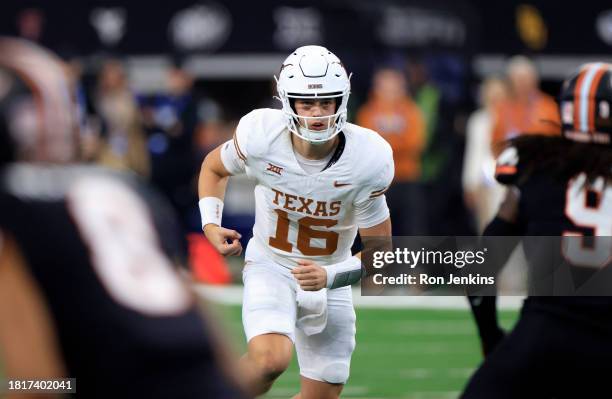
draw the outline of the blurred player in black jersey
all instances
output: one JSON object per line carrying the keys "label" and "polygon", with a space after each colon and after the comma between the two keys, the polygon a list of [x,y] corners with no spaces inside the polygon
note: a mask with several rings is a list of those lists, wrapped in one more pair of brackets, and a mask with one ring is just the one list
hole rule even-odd
{"label": "blurred player in black jersey", "polygon": [[[497,178],[502,184],[513,186],[495,219],[490,223],[485,232],[486,236],[532,236],[522,240],[534,283],[530,283],[530,296],[526,299],[516,326],[506,337],[498,326],[495,308],[495,297],[471,297],[470,302],[480,333],[486,358],[467,386],[462,398],[591,398],[608,397],[612,370],[612,290],[610,277],[612,253],[612,120],[610,107],[612,102],[612,64],[596,63],[586,65],[564,82],[559,100],[562,125],[560,137],[526,136],[512,140],[498,159]],[[542,263],[537,242],[545,242],[534,236],[556,236],[558,245],[552,255],[560,262]],[[568,296],[555,296],[559,291],[556,286],[560,281],[571,287]],[[565,269],[555,268],[550,265],[564,265]]]}
{"label": "blurred player in black jersey", "polygon": [[196,308],[194,298],[172,264],[183,256],[181,241],[173,236],[177,228],[171,216],[146,188],[134,180],[99,169],[75,164],[79,131],[71,89],[65,80],[61,62],[46,50],[21,40],[0,37],[0,351],[5,377],[22,379],[61,377],[77,378],[77,398],[243,398],[224,367],[227,358],[210,327],[211,320],[204,319]]}

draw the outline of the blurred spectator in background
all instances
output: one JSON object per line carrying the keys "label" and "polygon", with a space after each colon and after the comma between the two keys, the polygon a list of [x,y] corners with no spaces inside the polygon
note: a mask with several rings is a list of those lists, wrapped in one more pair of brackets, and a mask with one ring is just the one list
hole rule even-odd
{"label": "blurred spectator in background", "polygon": [[440,117],[440,104],[442,99],[442,95],[439,89],[429,80],[429,76],[426,65],[418,58],[411,58],[406,65],[406,71],[409,90],[414,100],[420,109],[424,118],[425,124],[425,144],[421,161],[422,169],[420,180],[425,182],[434,180],[438,177],[447,157],[444,147],[440,145],[440,138],[438,134],[438,124]]}
{"label": "blurred spectator in background", "polygon": [[96,90],[94,96],[94,106],[100,118],[102,127],[101,141],[96,157],[98,162],[109,167],[122,170],[130,170],[144,177],[148,177],[150,173],[150,161],[143,130],[141,116],[135,98],[130,90],[122,63],[114,58],[104,62],[99,73]]}
{"label": "blurred spectator in background", "polygon": [[359,110],[357,114],[357,124],[376,131],[389,142],[393,150],[395,166],[395,179],[387,194],[388,203],[393,221],[393,235],[408,235],[419,234],[424,221],[422,217],[425,204],[421,191],[417,185],[419,179],[421,175],[421,165],[420,160],[425,141],[425,125],[421,111],[408,94],[404,75],[401,71],[390,68],[382,68],[375,73],[369,100]]}
{"label": "blurred spectator in background", "polygon": [[91,101],[91,97],[84,83],[84,65],[70,46],[67,46],[58,52],[64,62],[64,67],[67,78],[75,95],[77,110],[77,122],[80,128],[80,160],[86,162],[96,161],[100,144],[101,124],[98,116],[92,114],[93,111]]}
{"label": "blurred spectator in background", "polygon": [[462,157],[464,148],[463,132],[467,115],[464,117],[462,100],[465,96],[463,88],[466,76],[466,63],[461,57],[439,54],[430,54],[423,58],[416,56],[411,57],[406,65],[408,87],[415,101],[425,116],[427,137],[425,148],[421,159],[422,169],[420,188],[427,198],[426,205],[421,211],[427,223],[418,233],[424,235],[470,235],[475,233],[469,213],[464,205],[461,178]]}
{"label": "blurred spectator in background", "polygon": [[465,202],[476,218],[479,233],[481,233],[486,225],[493,217],[504,193],[503,187],[497,183],[494,176],[495,172],[495,159],[491,150],[493,121],[495,120],[495,112],[501,102],[505,101],[508,95],[506,83],[498,78],[490,78],[481,83],[479,97],[481,107],[472,114],[467,122],[466,145],[463,167],[463,186]]}
{"label": "blurred spectator in background", "polygon": [[216,101],[211,98],[205,98],[198,101],[198,115],[200,122],[196,131],[196,138],[195,136],[196,146],[200,154],[200,158],[203,159],[207,153],[232,137],[234,131],[238,121],[229,121],[225,120],[223,111],[221,107]]}
{"label": "blurred spectator in background", "polygon": [[182,233],[187,236],[189,244],[190,264],[195,280],[216,284],[227,283],[231,278],[224,259],[207,243],[201,232],[201,225],[199,213],[196,180],[201,161],[207,153],[209,146],[215,146],[231,137],[231,133],[224,133],[224,125],[221,121],[221,108],[212,100],[194,95],[194,77],[182,67],[180,59],[176,58],[166,72],[163,88],[159,92],[144,94],[138,97],[143,123],[148,140],[148,148],[151,159],[151,181],[166,197],[178,215]]}
{"label": "blurred spectator in background", "polygon": [[501,142],[525,134],[560,135],[560,119],[556,103],[552,97],[543,93],[539,89],[539,77],[535,65],[527,58],[523,56],[515,56],[508,61],[506,71],[509,87],[509,98],[498,105],[495,114],[495,120],[493,130],[493,148],[495,154],[499,153]]}
{"label": "blurred spectator in background", "polygon": [[17,17],[17,27],[18,35],[23,38],[35,42],[41,42],[45,24],[45,16],[43,10],[36,8],[26,8],[19,13]]}
{"label": "blurred spectator in background", "polygon": [[[194,141],[194,134],[199,125],[198,104],[194,98],[192,91],[194,81],[192,76],[182,68],[178,62],[168,69],[166,76],[166,88],[164,92],[148,96],[140,96],[139,100],[142,111],[144,125],[148,138],[148,147],[151,158],[151,181],[169,200],[180,216],[184,231],[189,231],[189,214],[197,200],[197,194],[194,180],[200,161]],[[196,227],[200,220],[196,217]]]}

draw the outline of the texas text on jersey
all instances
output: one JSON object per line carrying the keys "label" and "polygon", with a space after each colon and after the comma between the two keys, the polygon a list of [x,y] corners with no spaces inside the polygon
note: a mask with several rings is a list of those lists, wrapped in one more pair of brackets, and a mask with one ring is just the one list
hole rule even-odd
{"label": "texas text on jersey", "polygon": [[348,123],[341,134],[341,143],[322,172],[311,175],[303,170],[296,158],[290,136],[286,131],[282,111],[270,109],[258,109],[242,117],[233,140],[222,147],[221,156],[226,169],[233,174],[245,173],[258,182],[255,190],[256,206],[256,218],[254,228],[254,237],[247,250],[247,261],[253,251],[263,251],[281,265],[292,268],[298,258],[313,258],[321,265],[333,264],[350,257],[350,249],[359,227],[371,227],[387,219],[389,214],[382,196],[390,184],[393,177],[393,163],[391,148],[382,137],[373,131]]}

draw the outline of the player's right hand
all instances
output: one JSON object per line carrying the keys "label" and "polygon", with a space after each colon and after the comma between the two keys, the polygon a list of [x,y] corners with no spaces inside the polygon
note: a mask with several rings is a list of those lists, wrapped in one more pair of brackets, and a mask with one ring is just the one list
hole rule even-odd
{"label": "player's right hand", "polygon": [[241,236],[236,230],[227,229],[211,223],[204,226],[204,233],[209,242],[214,246],[221,255],[226,256],[239,256],[242,252],[242,247],[240,241]]}

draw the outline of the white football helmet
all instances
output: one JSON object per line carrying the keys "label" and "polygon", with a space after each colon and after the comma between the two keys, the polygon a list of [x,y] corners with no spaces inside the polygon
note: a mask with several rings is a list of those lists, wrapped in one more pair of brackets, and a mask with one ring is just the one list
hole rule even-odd
{"label": "white football helmet", "polygon": [[[282,109],[285,115],[288,129],[293,133],[312,144],[321,144],[331,139],[341,132],[347,122],[347,105],[350,92],[350,78],[340,60],[331,52],[322,46],[304,46],[295,50],[283,63],[278,78],[275,76],[279,98],[282,103]],[[333,115],[321,117],[312,117],[298,116],[294,107],[294,99],[329,99],[336,98],[336,111]],[[328,129],[324,130],[314,130],[308,129],[308,120],[315,120],[327,122]]]}

